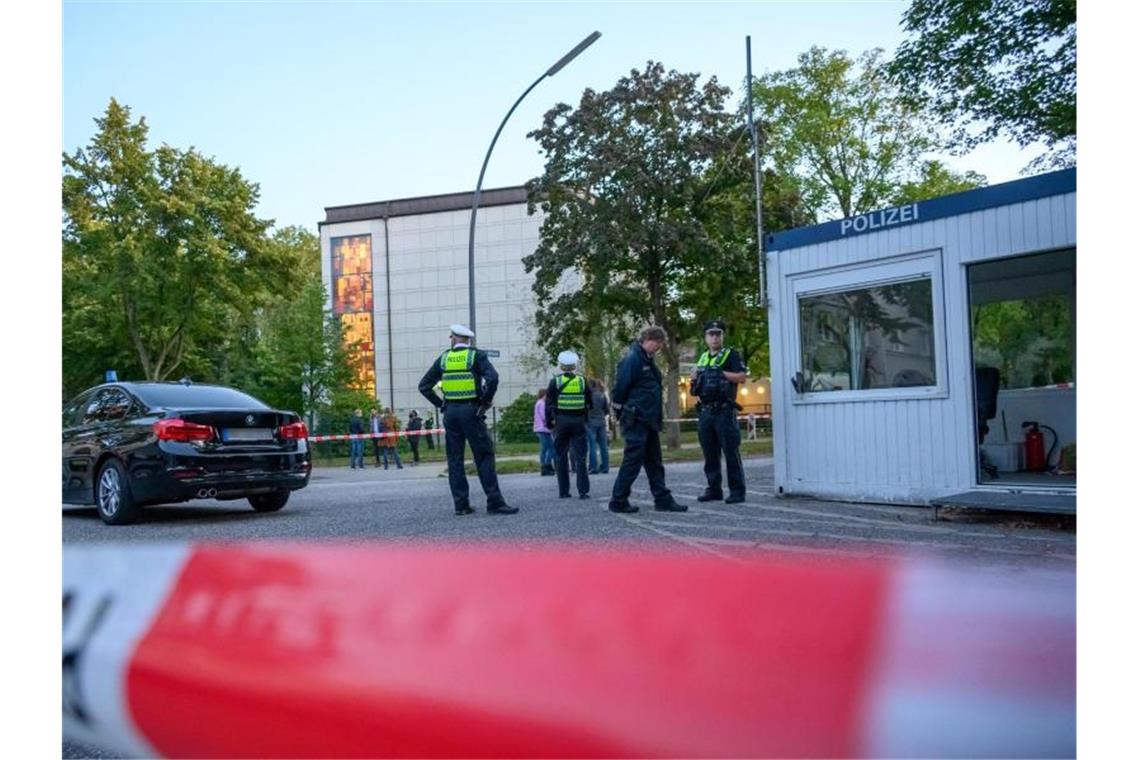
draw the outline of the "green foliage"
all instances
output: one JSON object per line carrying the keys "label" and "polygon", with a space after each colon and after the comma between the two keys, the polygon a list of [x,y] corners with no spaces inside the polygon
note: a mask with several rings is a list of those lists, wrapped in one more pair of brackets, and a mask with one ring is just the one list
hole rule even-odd
{"label": "green foliage", "polygon": [[968,171],[963,174],[959,174],[952,171],[939,161],[931,160],[923,162],[920,175],[911,181],[903,182],[896,190],[891,200],[891,205],[900,205],[917,202],[931,198],[947,195],[980,187],[986,185],[986,177],[976,172]]}
{"label": "green foliage", "polygon": [[65,389],[76,391],[98,380],[98,369],[115,366],[123,377],[163,380],[186,374],[209,381],[219,376],[219,354],[234,348],[234,343],[251,325],[256,309],[295,289],[304,268],[282,247],[269,244],[265,234],[271,222],[254,216],[259,187],[245,180],[237,170],[214,162],[192,149],[182,151],[166,145],[149,151],[145,118],[132,123],[130,110],[112,99],[89,146],[63,156],[63,348]]}
{"label": "green foliage", "polygon": [[974,306],[972,310],[975,361],[978,365],[999,367],[1002,387],[1007,389],[1030,387],[1074,381],[1074,373],[1074,323],[1067,299],[1060,295],[1036,298],[1004,301]]}
{"label": "green foliage", "polygon": [[[377,404],[375,398],[367,392],[353,389],[342,388],[331,394],[328,404],[324,406],[311,431],[321,435],[349,433],[349,422],[358,407],[363,411],[366,427],[369,420],[369,409]],[[349,441],[333,441],[318,444],[321,456],[349,456]]]}
{"label": "green foliage", "polygon": [[[722,218],[725,211],[744,211],[739,201],[720,202],[716,198],[747,179],[747,153],[732,153],[745,136],[724,104],[729,91],[712,79],[698,86],[698,75],[667,72],[661,64],[650,61],[643,71],[634,70],[606,92],[585,91],[576,110],[563,103],[546,112],[542,127],[529,134],[537,140],[546,159],[544,175],[528,183],[530,211],[541,207],[545,218],[537,251],[523,260],[528,272],[535,272],[537,340],[551,354],[564,347],[588,345],[613,326],[634,328],[651,322],[666,328],[669,338],[663,352],[667,376],[667,411],[674,416],[678,410],[679,341],[694,328],[695,312],[706,307],[712,297],[698,287],[723,273],[728,256],[747,256],[745,245],[724,246],[723,241],[742,225]],[[611,371],[604,355],[617,349],[598,348],[603,371]]]}
{"label": "green foliage", "polygon": [[843,52],[814,47],[799,56],[797,67],[758,77],[753,92],[764,141],[763,157],[814,217],[849,216],[885,206],[920,157],[936,144],[917,111],[905,103],[887,77],[881,50],[868,51],[855,60]]}
{"label": "green foliage", "polygon": [[267,309],[260,321],[260,338],[253,353],[254,384],[263,400],[275,407],[296,410],[312,422],[317,412],[328,406],[334,393],[340,393],[352,380],[339,322],[333,314],[325,310],[326,291],[317,273],[293,298],[282,298]]}
{"label": "green foliage", "polygon": [[1023,146],[1042,140],[1050,151],[1031,165],[1069,166],[1075,162],[1076,110],[1076,0],[913,0],[903,17],[902,26],[910,36],[900,47],[889,68],[892,77],[915,105],[928,108],[942,124],[955,127],[954,141],[963,153],[1006,133]]}
{"label": "green foliage", "polygon": [[496,436],[499,442],[508,443],[523,443],[535,440],[535,435],[533,431],[533,420],[534,406],[537,400],[536,394],[522,393],[511,404],[502,410],[498,416],[496,431]]}

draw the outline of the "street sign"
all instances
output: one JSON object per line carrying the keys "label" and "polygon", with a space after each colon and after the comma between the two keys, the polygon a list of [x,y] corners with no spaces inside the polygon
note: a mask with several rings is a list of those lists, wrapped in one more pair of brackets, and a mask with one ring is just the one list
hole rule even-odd
{"label": "street sign", "polygon": [[498,350],[488,349],[484,349],[484,351],[488,357],[497,358],[501,356],[501,352]]}

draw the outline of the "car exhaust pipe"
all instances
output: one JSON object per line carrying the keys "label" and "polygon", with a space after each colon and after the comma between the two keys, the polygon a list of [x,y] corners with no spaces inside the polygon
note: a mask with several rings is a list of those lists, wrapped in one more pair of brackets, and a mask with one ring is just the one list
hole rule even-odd
{"label": "car exhaust pipe", "polygon": [[197,491],[197,498],[207,498],[208,489],[202,488]]}
{"label": "car exhaust pipe", "polygon": [[198,490],[197,495],[198,498],[215,498],[217,493],[216,489],[212,488],[202,488]]}

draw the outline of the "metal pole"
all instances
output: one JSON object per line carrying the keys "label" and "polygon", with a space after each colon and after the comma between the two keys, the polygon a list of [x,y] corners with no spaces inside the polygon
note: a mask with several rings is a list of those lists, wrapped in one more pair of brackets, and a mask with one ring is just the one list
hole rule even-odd
{"label": "metal pole", "polygon": [[519,104],[543,79],[556,73],[601,36],[600,32],[595,31],[553,65],[528,87],[512,106],[503,119],[495,133],[483,162],[474,194],[469,233],[469,328],[476,333],[476,305],[474,280],[474,243],[476,219],[484,176],[492,151],[503,128]]}
{"label": "metal pole", "polygon": [[389,377],[390,406],[394,411],[394,360],[392,314],[391,297],[390,260],[389,223],[390,202],[386,202],[383,219],[384,225],[385,254],[386,300],[386,318],[388,330],[388,355]]}
{"label": "metal pole", "polygon": [[763,247],[762,202],[763,179],[760,167],[760,146],[758,132],[754,122],[753,113],[753,85],[750,36],[746,36],[747,86],[748,125],[753,145],[753,158],[756,201],[756,219],[759,272],[759,304],[761,308],[768,309],[766,274],[766,259]]}

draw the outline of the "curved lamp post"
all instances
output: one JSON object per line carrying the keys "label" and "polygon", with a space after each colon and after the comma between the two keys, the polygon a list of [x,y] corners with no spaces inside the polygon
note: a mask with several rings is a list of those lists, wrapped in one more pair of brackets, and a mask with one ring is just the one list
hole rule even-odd
{"label": "curved lamp post", "polygon": [[582,41],[547,70],[526,89],[506,114],[495,133],[481,168],[474,196],[470,222],[469,245],[469,328],[476,333],[476,314],[474,260],[474,243],[476,218],[485,171],[495,144],[503,128],[518,105],[543,79],[553,76],[601,36],[601,32],[595,31]]}

